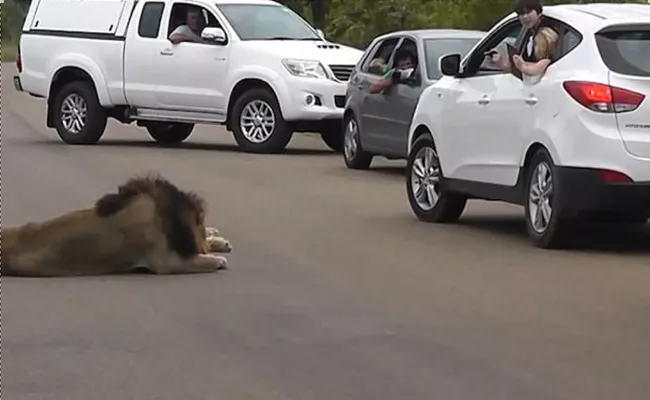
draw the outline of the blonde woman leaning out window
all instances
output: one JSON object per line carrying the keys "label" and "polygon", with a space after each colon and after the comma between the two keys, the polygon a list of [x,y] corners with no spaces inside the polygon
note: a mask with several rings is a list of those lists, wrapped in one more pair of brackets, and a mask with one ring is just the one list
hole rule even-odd
{"label": "blonde woman leaning out window", "polygon": [[535,56],[538,61],[534,62],[530,62],[524,61],[520,55],[514,55],[513,60],[514,64],[522,73],[523,81],[525,85],[533,85],[540,81],[546,70],[551,63],[551,59],[555,52],[558,39],[558,35],[552,28],[544,27],[535,35],[534,44],[534,52]]}

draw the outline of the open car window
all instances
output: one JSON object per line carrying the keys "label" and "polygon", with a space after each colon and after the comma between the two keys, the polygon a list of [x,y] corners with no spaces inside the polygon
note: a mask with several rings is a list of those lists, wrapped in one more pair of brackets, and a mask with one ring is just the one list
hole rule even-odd
{"label": "open car window", "polygon": [[[500,54],[503,59],[508,57],[507,45],[516,46],[517,40],[520,34],[522,28],[520,24],[515,24],[505,32],[504,31],[500,41],[495,46],[491,47],[496,50]],[[485,57],[482,62],[479,68],[479,71],[488,72],[504,72],[493,64],[488,57]],[[490,50],[492,49],[485,49],[484,52]]]}

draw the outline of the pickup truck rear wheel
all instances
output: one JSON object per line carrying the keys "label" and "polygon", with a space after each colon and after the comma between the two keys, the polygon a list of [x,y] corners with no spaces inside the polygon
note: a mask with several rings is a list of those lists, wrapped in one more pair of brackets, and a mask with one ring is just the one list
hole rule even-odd
{"label": "pickup truck rear wheel", "polygon": [[58,134],[63,141],[68,144],[96,144],[103,134],[107,123],[107,113],[100,104],[92,83],[83,81],[75,81],[64,85],[56,94],[51,105],[54,118],[54,124]]}
{"label": "pickup truck rear wheel", "polygon": [[336,131],[321,133],[321,137],[325,145],[326,145],[332,150],[338,153],[342,153],[344,146],[344,136],[339,127],[338,131]]}
{"label": "pickup truck rear wheel", "polygon": [[195,124],[184,123],[150,122],[152,123],[147,123],[146,128],[152,138],[158,142],[164,144],[175,144],[184,141],[192,132]]}
{"label": "pickup truck rear wheel", "polygon": [[289,125],[283,119],[277,99],[271,91],[265,88],[254,88],[245,92],[235,101],[230,118],[234,137],[241,149],[251,153],[280,153],[285,149],[293,134]]}

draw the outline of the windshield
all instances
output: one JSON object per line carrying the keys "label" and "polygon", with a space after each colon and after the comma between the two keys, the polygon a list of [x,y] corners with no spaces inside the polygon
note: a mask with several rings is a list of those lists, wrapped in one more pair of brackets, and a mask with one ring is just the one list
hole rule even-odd
{"label": "windshield", "polygon": [[313,28],[297,14],[287,7],[279,5],[253,4],[223,4],[218,7],[228,20],[239,37],[243,40],[322,40]]}
{"label": "windshield", "polygon": [[460,53],[462,58],[467,54],[480,39],[481,38],[442,38],[438,39],[428,39],[424,40],[424,47],[426,59],[427,77],[431,80],[437,80],[441,78],[442,74],[439,69],[439,58],[449,54]]}

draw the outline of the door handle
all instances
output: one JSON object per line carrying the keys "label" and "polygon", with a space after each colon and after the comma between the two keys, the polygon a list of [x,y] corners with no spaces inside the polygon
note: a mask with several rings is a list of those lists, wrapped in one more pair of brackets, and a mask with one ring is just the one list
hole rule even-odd
{"label": "door handle", "polygon": [[172,50],[170,49],[165,49],[160,51],[160,55],[170,56],[174,54]]}
{"label": "door handle", "polygon": [[485,95],[480,99],[478,100],[478,104],[481,105],[488,105],[490,102],[489,96]]}
{"label": "door handle", "polygon": [[538,99],[535,97],[531,95],[524,100],[527,105],[535,105],[538,103]]}

